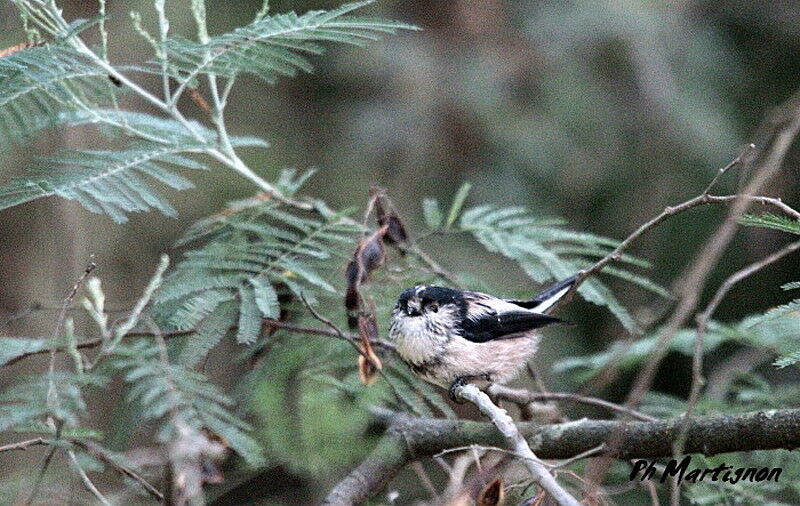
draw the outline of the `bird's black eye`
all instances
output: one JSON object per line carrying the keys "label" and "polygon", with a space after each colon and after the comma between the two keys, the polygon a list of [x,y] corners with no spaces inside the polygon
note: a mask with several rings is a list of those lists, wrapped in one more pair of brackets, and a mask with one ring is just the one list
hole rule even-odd
{"label": "bird's black eye", "polygon": [[427,307],[429,311],[436,312],[438,312],[439,308],[439,306],[438,302],[430,302]]}

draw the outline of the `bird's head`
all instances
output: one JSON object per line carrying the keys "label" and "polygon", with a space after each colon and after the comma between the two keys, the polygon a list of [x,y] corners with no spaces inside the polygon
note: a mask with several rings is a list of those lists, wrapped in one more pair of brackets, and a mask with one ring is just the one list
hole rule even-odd
{"label": "bird's head", "polygon": [[399,297],[395,310],[396,314],[406,317],[417,317],[436,314],[443,310],[448,312],[459,308],[459,303],[463,301],[463,295],[457,290],[438,286],[418,285],[403,291]]}
{"label": "bird's head", "polygon": [[407,289],[402,292],[392,314],[392,329],[395,333],[408,334],[417,334],[421,332],[443,334],[447,334],[458,328],[462,319],[465,306],[463,293],[457,290],[437,286],[419,285]]}

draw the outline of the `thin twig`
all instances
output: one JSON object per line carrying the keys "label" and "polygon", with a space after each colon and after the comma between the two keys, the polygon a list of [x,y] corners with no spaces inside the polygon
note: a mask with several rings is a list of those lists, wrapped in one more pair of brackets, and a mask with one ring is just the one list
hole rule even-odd
{"label": "thin twig", "polygon": [[555,469],[566,466],[575,462],[586,458],[595,455],[604,451],[606,447],[606,443],[602,443],[595,447],[578,454],[570,458],[561,461],[555,464],[550,465],[545,463],[549,468]]}
{"label": "thin twig", "polygon": [[722,401],[726,398],[730,388],[731,383],[740,375],[758,367],[774,358],[774,353],[770,350],[762,348],[752,348],[746,347],[737,351],[723,361],[710,372],[706,382],[704,395],[708,399],[716,401]]}
{"label": "thin twig", "polygon": [[[314,318],[326,325],[334,331],[339,338],[350,343],[359,354],[372,363],[371,357],[358,345],[356,341],[348,339],[343,331],[330,320],[321,315],[307,300],[302,293],[300,296],[301,300]],[[379,370],[378,364],[372,364]]]}
{"label": "thin twig", "polygon": [[[769,148],[762,155],[757,168],[737,198],[734,199],[725,219],[695,258],[680,284],[680,291],[677,305],[658,335],[654,349],[634,381],[626,400],[626,407],[637,407],[650,387],[660,365],[668,350],[669,343],[677,332],[687,321],[696,308],[701,292],[705,286],[709,275],[733,237],[738,227],[738,220],[747,210],[752,203],[751,199],[781,168],[786,155],[800,129],[800,91],[787,104],[781,112],[789,117],[778,123]],[[589,471],[590,478],[595,487],[601,483],[609,468],[610,461],[607,457],[595,460]],[[673,488],[671,496],[671,503],[675,505],[679,498],[677,489]],[[613,449],[618,444],[622,436],[619,432],[609,446]],[[708,198],[708,194],[698,196]]]}
{"label": "thin twig", "polygon": [[[477,450],[480,451],[492,451],[502,453],[519,457],[519,455],[513,451],[495,446],[490,446],[475,444],[469,444],[471,445],[459,446],[445,449],[432,456],[432,458],[437,458],[451,453],[460,452],[467,452],[465,451],[473,452]],[[470,454],[467,458],[472,462],[476,462],[474,456]]]}
{"label": "thin twig", "polygon": [[[4,322],[0,323],[0,330],[6,327],[15,321],[19,320],[39,310],[43,309],[42,304],[35,303],[28,307],[11,314]],[[60,306],[58,309],[61,310]]]}
{"label": "thin twig", "polygon": [[[431,458],[436,458],[451,453],[463,451],[473,451],[477,450],[486,451],[492,451],[509,455],[519,458],[525,458],[514,451],[494,446],[488,446],[473,444],[472,445],[462,446],[442,450]],[[567,459],[562,460],[556,463],[552,464],[542,461],[542,464],[548,468],[553,469],[564,467],[570,464],[601,452],[605,449],[605,442],[595,447],[587,450]]]}
{"label": "thin twig", "polygon": [[745,157],[755,150],[755,144],[749,143],[736,158],[727,165],[720,169],[704,190],[702,194],[709,194],[711,190],[722,176],[729,170],[742,162]]}
{"label": "thin twig", "polygon": [[[291,332],[312,335],[330,337],[352,342],[360,342],[360,337],[354,334],[345,332],[338,333],[331,330],[303,326],[272,319],[264,319],[265,325]],[[29,357],[42,354],[49,353],[50,349],[44,349],[24,353],[8,361],[3,365],[7,366]],[[90,349],[103,344],[103,338],[95,338],[80,341],[75,345],[79,349]],[[166,339],[194,334],[195,329],[184,330],[164,331],[160,335]],[[393,343],[385,340],[372,340],[371,343],[382,350],[392,351],[396,348]],[[126,333],[125,338],[152,337],[154,333],[137,331]],[[56,347],[57,352],[67,351],[66,347]],[[228,330],[236,330],[237,326],[233,326]]]}
{"label": "thin twig", "polygon": [[[109,455],[105,449],[93,443],[75,439],[68,439],[61,441],[72,445],[81,450],[114,469],[116,472],[133,480],[140,484],[153,498],[159,501],[163,501],[163,494],[145,479],[132,469],[124,465],[118,463]],[[25,451],[34,446],[49,446],[54,443],[51,441],[40,437],[0,446],[0,453],[8,451]]]}
{"label": "thin twig", "polygon": [[709,202],[715,203],[732,202],[730,201],[740,200],[769,205],[775,206],[788,216],[795,219],[800,220],[800,211],[798,211],[784,203],[780,198],[776,198],[763,196],[733,195],[719,196],[708,195]]}
{"label": "thin twig", "polygon": [[[57,449],[57,446],[51,446],[46,455],[35,481],[30,495],[25,503],[26,506],[30,506],[33,502],[38,494],[45,475],[48,468]],[[60,425],[56,432],[56,437],[60,436]]]}
{"label": "thin twig", "polygon": [[33,446],[42,445],[46,445],[49,443],[41,437],[28,440],[26,440],[1,446],[0,447],[0,453],[8,451],[22,450],[23,451]]}
{"label": "thin twig", "polygon": [[[58,403],[58,395],[54,379],[57,348],[55,344],[57,341],[65,320],[67,309],[71,304],[80,289],[81,285],[96,267],[94,262],[90,261],[81,275],[73,286],[67,297],[65,298],[55,326],[52,338],[53,345],[49,349],[50,358],[48,368],[48,386],[47,399],[49,412],[53,412]],[[42,482],[57,449],[57,446],[52,446],[45,457],[40,470],[35,480],[31,493],[26,502],[26,506],[32,504],[37,496],[40,490]],[[55,440],[59,439],[62,431],[63,421],[52,417],[53,423],[55,427]]]}
{"label": "thin twig", "polygon": [[633,418],[644,421],[655,421],[659,419],[633,409],[598,398],[579,395],[571,393],[550,392],[536,393],[521,389],[514,389],[500,385],[493,384],[488,389],[489,394],[498,398],[521,405],[538,401],[566,401],[595,406],[604,408],[613,411],[629,415]]}
{"label": "thin twig", "polygon": [[639,227],[625,239],[609,254],[587,269],[580,271],[575,288],[587,278],[603,269],[607,264],[613,261],[618,261],[622,258],[622,254],[632,242],[651,229],[670,217],[697,206],[716,201],[709,193],[720,177],[733,167],[743,163],[744,157],[750,154],[755,146],[751,144],[727,165],[720,170],[701,194],[678,205],[665,208],[662,213]]}
{"label": "thin twig", "polygon": [[92,260],[87,265],[84,271],[80,276],[63,302],[52,337],[53,346],[50,349],[50,359],[48,372],[49,376],[49,386],[48,399],[55,395],[55,386],[53,382],[53,375],[55,370],[56,350],[55,344],[58,338],[65,321],[67,310],[72,303],[80,288],[85,280],[97,266]]}
{"label": "thin twig", "polygon": [[144,478],[132,469],[124,465],[118,463],[109,455],[105,449],[96,444],[89,442],[73,439],[68,442],[81,449],[93,457],[114,469],[118,473],[135,481],[141,485],[152,497],[158,501],[163,501],[164,495]]}
{"label": "thin twig", "polygon": [[398,391],[393,382],[383,370],[382,366],[374,362],[372,357],[359,345],[361,339],[353,340],[347,338],[345,333],[336,325],[330,320],[319,314],[316,310],[305,298],[301,293],[300,298],[311,314],[315,318],[333,330],[338,337],[346,341],[362,356],[373,365],[392,391],[399,402],[409,408],[414,408]]}
{"label": "thin twig", "polygon": [[456,288],[460,287],[459,281],[457,279],[454,275],[445,269],[424,251],[415,244],[417,243],[412,243],[411,246],[398,245],[398,246],[402,251],[415,257],[426,265],[427,269]]}
{"label": "thin twig", "polygon": [[702,372],[703,366],[703,357],[704,339],[707,327],[714,313],[723,299],[736,284],[775,262],[796,251],[800,250],[800,241],[796,241],[773,253],[741,269],[730,276],[723,282],[703,312],[697,315],[696,319],[697,323],[696,334],[693,349],[692,372],[692,382],[686,410],[681,425],[681,431],[674,445],[674,452],[676,456],[682,455],[685,444],[690,419],[699,400],[700,393],[705,382]]}
{"label": "thin twig", "polygon": [[471,402],[476,405],[484,415],[488,416],[497,428],[514,447],[516,453],[520,455],[534,481],[551,495],[556,502],[563,506],[580,506],[579,502],[558,484],[542,462],[535,455],[526,441],[522,436],[511,418],[506,411],[500,408],[493,403],[487,394],[481,391],[474,384],[467,384],[455,389],[455,398],[460,398]]}
{"label": "thin twig", "polygon": [[430,478],[425,470],[424,466],[419,462],[414,462],[412,465],[413,470],[417,475],[425,488],[431,496],[435,503],[440,503],[441,501],[439,494]]}
{"label": "thin twig", "polygon": [[[298,325],[277,320],[266,319],[265,324],[272,327],[298,333],[313,335],[332,337],[356,343],[361,341],[360,336],[350,333],[344,332],[340,330],[336,331]],[[384,349],[392,351],[395,349],[395,345],[389,341],[381,340],[371,340],[371,344]]]}
{"label": "thin twig", "polygon": [[109,506],[111,504],[97,488],[80,465],[73,451],[71,450],[66,450],[74,467],[78,473],[86,489],[91,493],[104,505]]}

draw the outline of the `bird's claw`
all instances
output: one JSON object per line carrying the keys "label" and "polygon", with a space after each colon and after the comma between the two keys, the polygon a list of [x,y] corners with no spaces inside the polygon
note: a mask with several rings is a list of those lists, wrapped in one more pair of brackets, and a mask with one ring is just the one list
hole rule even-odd
{"label": "bird's claw", "polygon": [[450,386],[448,391],[450,399],[455,403],[460,404],[464,404],[466,401],[462,399],[458,393],[458,389],[466,385],[471,380],[483,380],[491,383],[491,378],[489,374],[480,374],[482,375],[470,376],[463,376],[455,379]]}
{"label": "bird's claw", "polygon": [[451,384],[448,391],[450,399],[455,403],[459,404],[463,404],[467,401],[462,400],[457,391],[459,388],[464,386],[467,382],[466,378],[460,377],[455,380]]}

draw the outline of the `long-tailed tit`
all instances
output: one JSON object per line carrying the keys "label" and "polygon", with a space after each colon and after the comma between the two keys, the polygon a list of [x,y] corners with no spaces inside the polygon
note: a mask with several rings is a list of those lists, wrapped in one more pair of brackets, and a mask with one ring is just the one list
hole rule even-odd
{"label": "long-tailed tit", "polygon": [[395,342],[397,352],[416,374],[428,382],[450,389],[450,396],[454,399],[454,388],[470,381],[501,383],[509,381],[537,350],[540,328],[563,321],[546,313],[565,295],[576,281],[575,275],[551,286],[531,300],[517,300],[503,299],[480,292],[458,290],[437,286],[419,285],[403,291],[393,312],[389,335]]}

